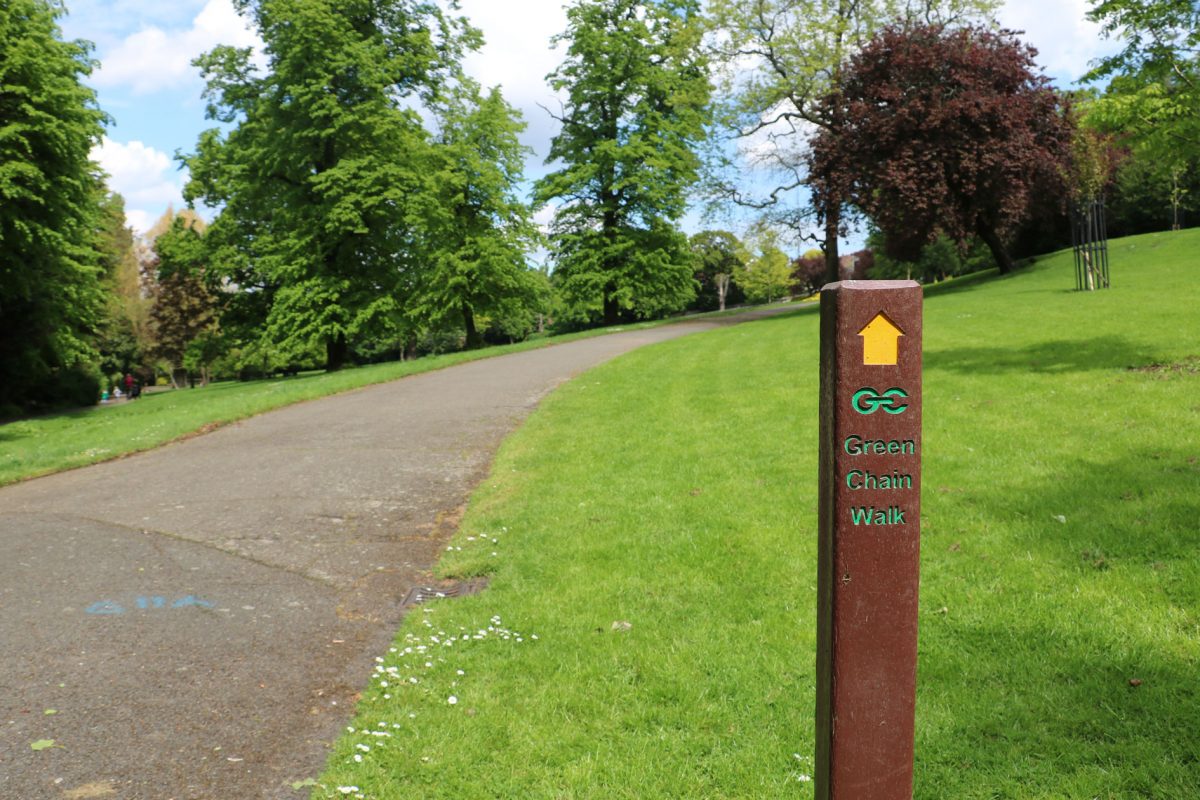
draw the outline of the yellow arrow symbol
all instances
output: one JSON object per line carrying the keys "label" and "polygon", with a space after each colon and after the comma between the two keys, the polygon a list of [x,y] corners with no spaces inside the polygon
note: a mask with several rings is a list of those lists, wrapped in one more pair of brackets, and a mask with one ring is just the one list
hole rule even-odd
{"label": "yellow arrow symbol", "polygon": [[896,365],[898,358],[898,338],[906,334],[890,320],[883,312],[879,312],[857,335],[863,337],[863,365]]}

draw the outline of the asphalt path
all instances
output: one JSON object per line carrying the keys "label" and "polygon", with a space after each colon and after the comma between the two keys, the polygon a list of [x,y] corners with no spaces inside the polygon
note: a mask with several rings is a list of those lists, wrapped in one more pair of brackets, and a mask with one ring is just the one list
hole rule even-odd
{"label": "asphalt path", "polygon": [[623,332],[465,364],[274,411],[156,451],[0,488],[0,798],[199,800],[301,797],[291,784],[317,775],[369,676],[374,656],[385,651],[405,611],[404,600],[414,586],[425,585],[471,491],[485,475],[496,448],[551,389],[574,375],[633,348],[764,315],[751,314]]}

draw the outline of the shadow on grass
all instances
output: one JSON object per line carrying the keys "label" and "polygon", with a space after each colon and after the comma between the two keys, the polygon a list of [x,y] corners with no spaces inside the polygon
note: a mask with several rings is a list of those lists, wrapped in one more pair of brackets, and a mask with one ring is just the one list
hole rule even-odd
{"label": "shadow on grass", "polygon": [[48,419],[64,419],[70,421],[74,421],[83,419],[94,413],[108,411],[106,407],[98,405],[66,410],[52,410],[41,413],[12,418],[0,421],[0,442],[13,442],[30,437],[34,432],[34,427],[19,424],[25,422],[38,422]]}
{"label": "shadow on grass", "polygon": [[916,798],[968,797],[973,798],[1177,798],[1194,797],[1196,769],[1200,766],[1200,743],[1195,722],[1200,709],[1200,692],[1194,660],[1150,647],[1114,647],[1113,638],[1085,631],[1068,631],[1048,620],[1028,619],[1009,624],[958,624],[943,620],[922,626],[923,647],[931,652],[955,652],[951,658],[921,664],[921,689],[917,707],[927,706],[930,722],[918,726]]}
{"label": "shadow on grass", "polygon": [[1155,358],[1154,354],[1140,346],[1116,335],[1082,339],[1061,339],[1045,341],[1023,348],[1001,346],[989,347],[967,347],[931,350],[924,354],[925,367],[972,373],[1009,373],[1014,372],[1061,373],[1108,369],[1121,369],[1153,363]]}
{"label": "shadow on grass", "polygon": [[[1200,641],[1200,524],[1200,450],[1172,446],[1140,449],[1118,459],[1068,462],[1047,479],[1010,481],[976,498],[992,519],[1024,521],[1004,542],[1004,552],[983,552],[970,546],[930,555],[930,567],[942,574],[978,570],[981,558],[996,582],[982,594],[959,596],[969,606],[921,619],[921,647],[932,656],[921,663],[921,689],[928,715],[919,752],[925,753],[926,790],[916,797],[1192,798],[1200,768]],[[1029,570],[1022,575],[1023,554],[1029,552]]]}
{"label": "shadow on grass", "polygon": [[1013,276],[1000,276],[998,271],[995,267],[977,272],[951,278],[941,282],[923,286],[923,296],[927,298],[952,294],[976,288],[981,284],[999,278]]}
{"label": "shadow on grass", "polygon": [[[1068,570],[1083,572],[1121,567],[1161,568],[1173,562],[1194,570],[1200,563],[1200,449],[1193,444],[1189,450],[1186,446],[1136,450],[1121,458],[1090,462],[1075,459],[1063,465],[1050,478],[1037,481],[1007,481],[976,499],[994,519],[1022,519],[1033,522],[1032,532],[1011,541],[1011,546],[1022,551],[1029,549],[1042,559],[1055,561]],[[1190,598],[1200,604],[1200,585],[1186,588]]]}

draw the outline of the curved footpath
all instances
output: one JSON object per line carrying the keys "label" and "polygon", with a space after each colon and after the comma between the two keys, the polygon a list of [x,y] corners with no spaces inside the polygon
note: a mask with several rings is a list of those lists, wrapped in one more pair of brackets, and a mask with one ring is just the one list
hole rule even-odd
{"label": "curved footpath", "polygon": [[425,583],[472,490],[483,477],[498,445],[551,389],[574,374],[639,346],[765,315],[761,312],[625,332],[482,360],[282,409],[137,456],[37,479],[0,490],[0,798],[204,799],[297,798],[291,783],[316,776],[369,674],[373,657],[386,650],[405,611],[402,601],[412,587]]}

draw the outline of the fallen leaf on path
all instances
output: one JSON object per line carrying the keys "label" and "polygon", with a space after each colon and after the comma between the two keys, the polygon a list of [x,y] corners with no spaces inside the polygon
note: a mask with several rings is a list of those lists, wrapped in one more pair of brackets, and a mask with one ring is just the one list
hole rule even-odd
{"label": "fallen leaf on path", "polygon": [[39,751],[54,747],[55,745],[55,740],[51,739],[42,739],[31,743],[31,749],[35,751]]}
{"label": "fallen leaf on path", "polygon": [[74,789],[64,792],[63,796],[64,800],[91,800],[95,798],[113,797],[117,794],[116,790],[113,785],[112,781],[99,781],[82,785]]}

